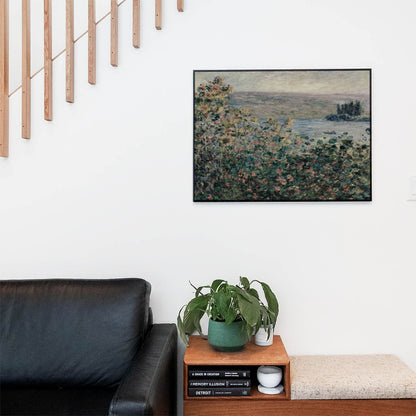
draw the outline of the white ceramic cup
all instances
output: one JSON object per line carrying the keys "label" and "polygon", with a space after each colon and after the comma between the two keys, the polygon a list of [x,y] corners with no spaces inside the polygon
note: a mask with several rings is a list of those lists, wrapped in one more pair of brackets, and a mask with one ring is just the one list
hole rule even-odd
{"label": "white ceramic cup", "polygon": [[255,335],[255,344],[261,346],[269,346],[273,344],[273,339],[274,331],[272,326],[270,326],[270,337],[269,335],[268,328],[260,327],[258,331]]}
{"label": "white ceramic cup", "polygon": [[257,371],[257,378],[260,384],[265,387],[272,388],[277,386],[281,382],[282,378],[282,372],[281,368],[274,366],[260,366]]}

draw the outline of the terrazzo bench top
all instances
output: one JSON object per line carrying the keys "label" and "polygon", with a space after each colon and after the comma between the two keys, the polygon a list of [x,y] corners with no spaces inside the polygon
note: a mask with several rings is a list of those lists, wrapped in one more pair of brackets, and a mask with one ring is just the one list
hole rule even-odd
{"label": "terrazzo bench top", "polygon": [[354,399],[416,399],[416,374],[394,355],[329,355],[325,356],[290,356],[291,385],[291,400],[331,400]]}

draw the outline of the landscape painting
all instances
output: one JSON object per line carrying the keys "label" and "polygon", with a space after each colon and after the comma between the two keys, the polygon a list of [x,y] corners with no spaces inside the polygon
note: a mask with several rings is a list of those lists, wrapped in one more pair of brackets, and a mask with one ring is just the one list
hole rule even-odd
{"label": "landscape painting", "polygon": [[235,71],[194,71],[194,201],[371,201],[371,69],[350,70],[275,70]]}

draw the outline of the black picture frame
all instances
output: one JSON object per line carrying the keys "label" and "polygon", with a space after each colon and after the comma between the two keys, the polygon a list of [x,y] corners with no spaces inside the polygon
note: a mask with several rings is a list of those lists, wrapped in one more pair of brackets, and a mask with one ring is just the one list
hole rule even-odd
{"label": "black picture frame", "polygon": [[[193,202],[367,202],[372,201],[372,68],[354,68],[350,69],[285,69],[193,70]],[[237,151],[243,146],[234,145],[237,139],[232,136],[236,129],[236,125],[225,139],[221,139],[225,124],[220,121],[230,119],[230,114],[238,120],[243,109],[248,108],[261,127],[253,127],[253,134],[243,131],[238,137],[239,145],[246,139],[249,148],[255,149],[256,132],[261,132],[261,129],[270,130],[270,137],[261,137],[259,145],[266,146],[275,140],[282,155],[282,138],[274,134],[283,130],[271,126],[275,121],[281,124],[283,117],[277,117],[267,125],[268,121],[258,115],[269,113],[277,114],[279,110],[269,100],[283,103],[284,113],[300,107],[303,113],[319,113],[322,107],[329,108],[331,101],[334,105],[334,112],[326,115],[325,122],[319,123],[320,119],[310,118],[320,129],[327,124],[354,127],[357,133],[329,131],[325,137],[311,136],[288,128],[284,132],[291,136],[286,152],[287,160],[291,163],[290,167],[298,177],[278,167],[283,158],[277,157],[270,163],[270,150],[264,152],[264,159],[258,168],[253,166],[252,175],[262,178],[258,185],[248,177],[251,182],[247,189],[252,190],[245,193],[240,178],[232,178],[233,172],[239,172],[239,164],[245,157],[244,176],[247,176],[247,165],[252,158],[247,150]],[[250,74],[256,74],[256,79],[267,75],[271,80],[283,75],[290,81],[292,73],[295,87],[297,79],[302,80],[299,87],[306,86],[308,77],[319,80],[323,89],[328,90],[338,77],[352,83],[354,79],[368,79],[368,90],[362,94],[346,91],[342,94],[335,91],[317,94],[297,92],[238,91],[226,99],[221,95],[230,84],[226,81],[230,74],[236,79],[249,79]],[[306,164],[301,168],[303,154],[307,163],[316,150],[320,162],[311,168]],[[226,103],[222,108],[217,105],[214,98],[207,98],[209,84],[212,92],[219,93],[218,103]],[[325,175],[326,170],[319,170],[325,158],[330,158],[322,166],[332,169]],[[222,78],[221,85],[210,85],[216,77]],[[316,182],[309,178],[307,168],[316,175]],[[205,89],[196,91],[201,85],[197,79],[204,79]],[[214,145],[217,150],[217,157],[221,153],[221,163],[216,163]],[[369,134],[356,137],[361,127]],[[303,129],[304,119],[294,119]],[[267,176],[264,172],[271,172],[275,167],[278,173]],[[273,191],[267,192],[275,183],[275,174],[278,182]],[[251,128],[249,120],[241,129]],[[265,161],[273,169],[263,169]],[[205,134],[210,129],[209,144]],[[287,186],[291,180],[299,185]],[[241,103],[246,104],[252,102],[251,107],[244,107]],[[218,166],[225,160],[222,172]],[[317,111],[307,103],[315,103]],[[332,80],[325,86],[325,77]],[[314,129],[310,126],[305,126],[307,132]],[[205,141],[201,144],[201,131]],[[343,155],[349,159],[338,160]],[[256,160],[260,153],[255,150]],[[299,149],[294,145],[300,141]],[[203,126],[204,120],[208,120],[207,125]],[[334,102],[339,95],[339,103]],[[339,153],[337,160],[335,147]],[[218,122],[218,129],[213,125]],[[253,187],[260,192],[253,192]],[[350,184],[345,178],[351,179]],[[318,173],[314,170],[318,166]]]}

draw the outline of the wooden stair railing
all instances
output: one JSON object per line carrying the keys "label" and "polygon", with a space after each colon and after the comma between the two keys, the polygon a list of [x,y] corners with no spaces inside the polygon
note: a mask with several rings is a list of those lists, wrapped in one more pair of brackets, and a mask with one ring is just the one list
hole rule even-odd
{"label": "wooden stair railing", "polygon": [[[22,84],[9,94],[9,19],[8,0],[0,0],[0,157],[9,157],[9,98],[22,88],[22,137],[28,140],[31,136],[31,80],[43,70],[44,74],[44,118],[49,121],[53,119],[52,84],[53,61],[65,52],[66,60],[66,101],[71,103],[75,102],[74,91],[75,78],[74,63],[74,50],[76,42],[88,33],[88,82],[93,85],[96,83],[96,26],[107,17],[111,15],[111,47],[110,62],[112,66],[118,66],[118,8],[128,0],[109,0],[111,8],[109,12],[99,20],[95,21],[95,0],[88,0],[88,30],[81,34],[78,38],[74,40],[74,0],[65,0],[66,14],[66,48],[54,57],[52,55],[52,0],[44,0],[44,66],[31,76],[31,60],[30,43],[31,39],[30,16],[30,0],[22,0]],[[140,48],[140,0],[132,0],[132,45],[136,48]],[[155,0],[155,26],[157,30],[162,30],[162,0]],[[177,0],[177,10],[182,13],[184,9],[184,0]]]}
{"label": "wooden stair railing", "polygon": [[44,119],[48,121],[52,121],[53,111],[53,107],[52,78],[53,74],[52,55],[52,0],[44,0]]}
{"label": "wooden stair railing", "polygon": [[8,35],[9,37],[8,28],[8,0],[0,0],[0,156],[5,157],[9,156],[9,42]]}
{"label": "wooden stair railing", "polygon": [[74,102],[74,0],[66,0],[66,101],[72,103]]}
{"label": "wooden stair railing", "polygon": [[30,48],[31,44],[30,19],[30,0],[22,0],[22,138],[30,139],[31,133],[31,52]]}
{"label": "wooden stair railing", "polygon": [[95,9],[95,0],[88,0],[88,82],[93,85],[97,84],[96,83],[96,32]]}

